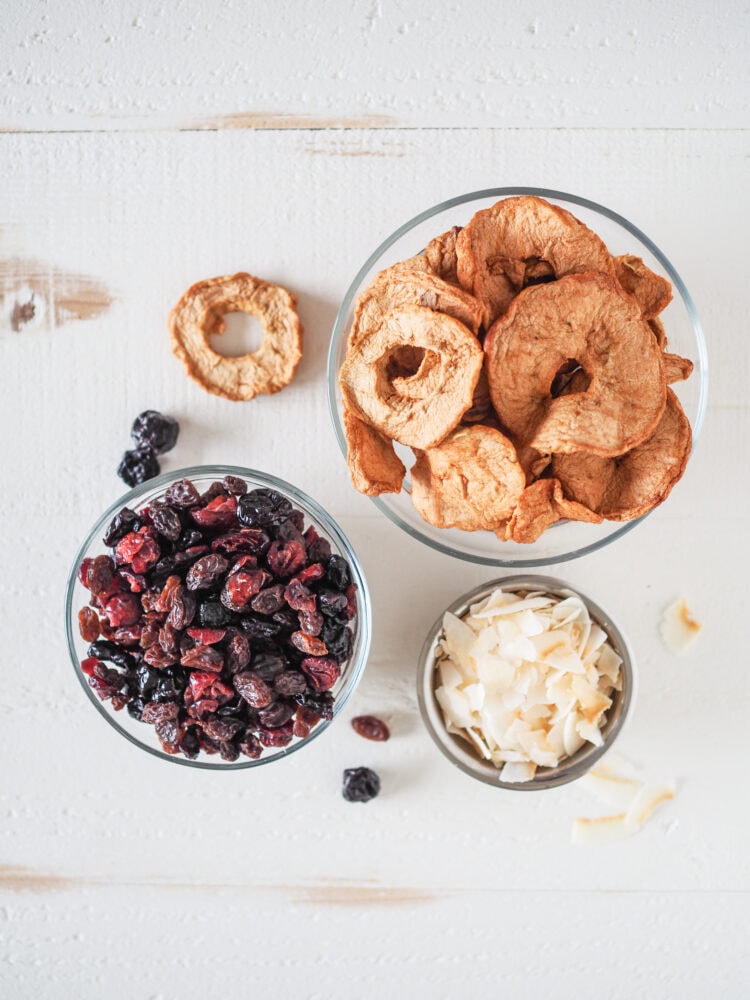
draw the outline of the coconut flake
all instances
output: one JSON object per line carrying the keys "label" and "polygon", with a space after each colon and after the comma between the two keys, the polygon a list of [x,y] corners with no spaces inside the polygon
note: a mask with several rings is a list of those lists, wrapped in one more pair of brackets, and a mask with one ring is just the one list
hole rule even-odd
{"label": "coconut flake", "polygon": [[684,598],[680,598],[667,607],[664,612],[660,628],[662,638],[667,647],[675,654],[679,654],[683,652],[694,642],[702,628],[689,609]]}

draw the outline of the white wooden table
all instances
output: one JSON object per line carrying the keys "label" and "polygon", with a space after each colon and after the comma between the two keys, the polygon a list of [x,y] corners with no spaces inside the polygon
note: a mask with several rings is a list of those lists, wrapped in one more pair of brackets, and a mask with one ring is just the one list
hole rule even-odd
{"label": "white wooden table", "polygon": [[[3,757],[0,838],[0,995],[4,998],[160,998],[261,995],[312,998],[371,996],[669,997],[747,997],[750,810],[746,786],[748,678],[747,650],[749,288],[748,12],[746,3],[636,3],[605,14],[601,5],[395,2],[240,3],[32,2],[8,1],[2,36],[0,254],[4,530],[0,604],[4,620],[0,682]],[[426,628],[454,596],[500,573],[433,553],[406,536],[352,489],[330,425],[325,390],[326,350],[338,303],[364,258],[402,221],[443,199],[475,189],[516,184],[542,186],[584,195],[635,221],[668,255],[692,292],[706,331],[711,368],[709,415],[686,476],[665,505],[611,548],[550,570],[611,609],[632,640],[639,667],[638,704],[618,750],[647,776],[676,779],[677,793],[634,838],[594,849],[571,845],[570,821],[597,808],[575,785],[537,795],[506,794],[470,781],[438,755],[418,716],[413,672]],[[64,648],[61,595],[77,544],[101,511],[124,491],[115,473],[134,415],[150,407],[178,417],[182,434],[164,469],[217,461],[265,469],[300,485],[331,511],[360,553],[373,595],[374,641],[365,676],[343,719],[308,749],[273,767],[220,775],[164,764],[136,750],[108,729],[83,697]],[[166,313],[190,282],[245,269],[294,290],[306,332],[304,359],[286,391],[243,404],[212,397],[189,381],[169,350]],[[657,629],[665,605],[682,595],[704,626],[698,641],[680,658],[665,649]],[[381,773],[383,793],[367,806],[352,806],[339,795],[341,770],[366,763]],[[365,744],[346,722],[361,711],[385,716],[393,729],[388,744]],[[232,327],[238,345],[257,335],[249,321]]]}

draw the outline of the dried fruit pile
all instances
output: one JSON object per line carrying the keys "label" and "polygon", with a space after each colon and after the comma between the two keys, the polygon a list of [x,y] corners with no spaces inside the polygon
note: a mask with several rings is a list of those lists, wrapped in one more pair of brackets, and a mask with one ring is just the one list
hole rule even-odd
{"label": "dried fruit pile", "polygon": [[156,500],[138,512],[124,507],[113,519],[103,540],[111,552],[83,560],[77,575],[92,597],[78,615],[80,634],[90,646],[81,667],[96,695],[154,727],[164,751],[194,759],[202,752],[233,761],[242,755],[258,759],[266,748],[281,748],[306,735],[323,719],[332,718],[335,687],[352,652],[357,597],[349,566],[283,494],[266,488],[248,490],[245,480],[229,475],[200,494],[192,480],[177,480]]}
{"label": "dried fruit pile", "polygon": [[401,491],[407,470],[394,444],[412,449],[411,498],[420,516],[433,526],[492,531],[501,539],[530,544],[556,521],[634,520],[664,500],[683,473],[691,448],[691,428],[670,385],[691,375],[692,362],[666,350],[666,336],[659,315],[672,299],[671,285],[632,254],[613,257],[601,239],[572,214],[535,196],[507,197],[431,241],[422,254],[382,270],[357,301],[339,378],[350,474],[356,489],[369,495]]}

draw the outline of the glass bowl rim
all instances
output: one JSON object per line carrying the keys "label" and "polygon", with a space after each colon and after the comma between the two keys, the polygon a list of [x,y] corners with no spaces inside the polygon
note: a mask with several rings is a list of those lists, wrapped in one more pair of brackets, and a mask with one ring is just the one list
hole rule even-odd
{"label": "glass bowl rim", "polygon": [[[369,590],[360,562],[348,538],[330,514],[316,501],[297,486],[271,474],[241,466],[218,464],[209,464],[182,468],[160,474],[129,490],[107,508],[94,524],[78,549],[67,581],[64,602],[66,640],[75,675],[90,701],[105,720],[122,736],[139,749],[161,760],[192,768],[215,771],[237,771],[265,765],[289,756],[306,746],[326,730],[335,720],[357,687],[366,666],[372,635],[372,611]],[[210,760],[190,759],[179,754],[171,755],[155,747],[149,746],[123,727],[85,681],[75,643],[73,596],[76,589],[78,568],[89,547],[118,511],[144,496],[179,479],[198,477],[219,478],[228,475],[234,475],[250,480],[259,487],[276,489],[302,505],[321,525],[332,538],[348,561],[357,585],[358,603],[357,626],[359,645],[358,659],[347,664],[347,681],[334,702],[333,717],[329,720],[322,719],[307,736],[260,758],[217,763]]]}
{"label": "glass bowl rim", "polygon": [[[426,634],[420,653],[417,670],[417,698],[420,715],[430,738],[447,760],[464,773],[485,784],[511,791],[533,792],[546,790],[567,784],[588,773],[609,750],[630,717],[637,690],[637,672],[632,648],[625,634],[609,613],[579,589],[558,578],[534,574],[520,574],[484,582],[447,605]],[[577,596],[584,602],[592,617],[604,630],[622,657],[623,684],[616,717],[609,727],[602,746],[585,745],[570,758],[553,769],[540,769],[542,775],[527,782],[504,782],[499,778],[500,770],[466,750],[463,758],[452,751],[454,744],[444,726],[439,708],[433,705],[432,712],[427,701],[434,702],[434,684],[432,680],[435,647],[442,630],[443,615],[448,611],[459,615],[497,587],[540,590],[555,596]],[[576,761],[583,749],[585,754]]]}
{"label": "glass bowl rim", "polygon": [[[622,215],[594,201],[567,192],[530,186],[508,186],[476,190],[446,200],[424,210],[401,225],[371,253],[350,284],[338,309],[330,340],[327,363],[328,406],[335,435],[344,458],[347,454],[347,446],[336,398],[338,375],[336,353],[341,340],[349,333],[345,323],[356,296],[366,276],[385,252],[412,229],[436,215],[469,202],[523,195],[527,195],[567,202],[603,216],[628,231],[648,249],[668,274],[684,305],[695,335],[698,365],[699,399],[697,413],[691,423],[692,433],[691,456],[701,434],[707,406],[709,366],[703,327],[693,300],[682,278],[666,256],[646,234]],[[415,539],[435,550],[464,561],[496,568],[522,569],[548,566],[573,560],[597,551],[631,531],[654,511],[622,524],[605,537],[571,551],[551,557],[524,557],[521,550],[518,558],[511,559],[460,551],[450,544],[428,537],[394,511],[378,496],[370,496],[369,500],[393,523]]]}

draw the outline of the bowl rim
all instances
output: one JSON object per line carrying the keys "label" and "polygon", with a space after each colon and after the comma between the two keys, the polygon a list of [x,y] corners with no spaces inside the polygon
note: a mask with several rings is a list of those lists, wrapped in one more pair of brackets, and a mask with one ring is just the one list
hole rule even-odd
{"label": "bowl rim", "polygon": [[[527,186],[509,186],[476,190],[446,200],[427,208],[401,225],[373,251],[359,270],[347,290],[337,312],[330,340],[327,362],[327,382],[329,411],[338,445],[346,460],[347,446],[336,397],[338,374],[336,354],[340,342],[348,333],[346,322],[356,296],[366,276],[386,251],[412,229],[440,213],[473,201],[526,195],[566,202],[603,216],[626,230],[644,245],[665,270],[683,302],[695,335],[698,365],[695,373],[699,388],[698,409],[691,423],[692,435],[691,456],[696,446],[704,423],[707,405],[709,366],[704,332],[694,301],[681,277],[664,253],[646,234],[622,215],[592,200],[559,190]],[[525,556],[520,545],[518,557],[501,557],[461,551],[449,543],[427,536],[403,518],[378,496],[369,496],[369,500],[391,521],[416,540],[436,550],[461,560],[491,567],[516,569],[542,567],[574,560],[597,551],[631,531],[651,514],[653,510],[631,521],[623,522],[606,536],[569,552],[550,556]]]}
{"label": "bowl rim", "polygon": [[[129,742],[157,759],[196,769],[218,771],[236,771],[264,765],[289,756],[306,746],[325,731],[336,719],[358,685],[367,663],[372,635],[372,611],[370,594],[360,561],[348,538],[334,519],[320,504],[298,487],[280,478],[261,471],[235,465],[210,464],[185,467],[160,474],[129,490],[107,508],[94,524],[77,550],[66,585],[64,601],[65,629],[68,651],[76,676],[88,699],[110,726]],[[198,477],[217,478],[233,474],[262,487],[274,488],[307,509],[305,513],[314,517],[331,537],[348,561],[357,589],[358,609],[357,618],[358,640],[358,657],[347,664],[347,680],[334,702],[333,717],[329,720],[322,719],[307,736],[257,759],[249,758],[232,762],[215,762],[210,759],[190,759],[179,754],[171,755],[140,740],[117,720],[114,712],[106,707],[87,683],[80,669],[80,658],[76,648],[77,637],[74,626],[75,612],[73,600],[77,585],[77,570],[89,547],[118,511],[152,492],[157,492],[178,479]]]}
{"label": "bowl rim", "polygon": [[[631,717],[637,689],[636,665],[631,645],[611,615],[579,589],[558,578],[533,574],[520,574],[484,582],[455,600],[442,611],[427,633],[420,652],[417,670],[417,702],[422,720],[434,744],[453,765],[476,780],[494,787],[525,792],[548,790],[570,783],[590,771],[610,749]],[[556,768],[539,768],[534,779],[527,782],[503,782],[500,778],[500,770],[463,747],[460,738],[447,733],[435,698],[433,678],[436,645],[441,633],[444,613],[450,612],[460,617],[469,606],[499,587],[516,590],[531,589],[562,597],[577,596],[584,602],[592,617],[606,633],[623,660],[622,669],[623,683],[617,715],[608,726],[605,741],[599,748],[587,743],[569,758],[565,758]]]}

